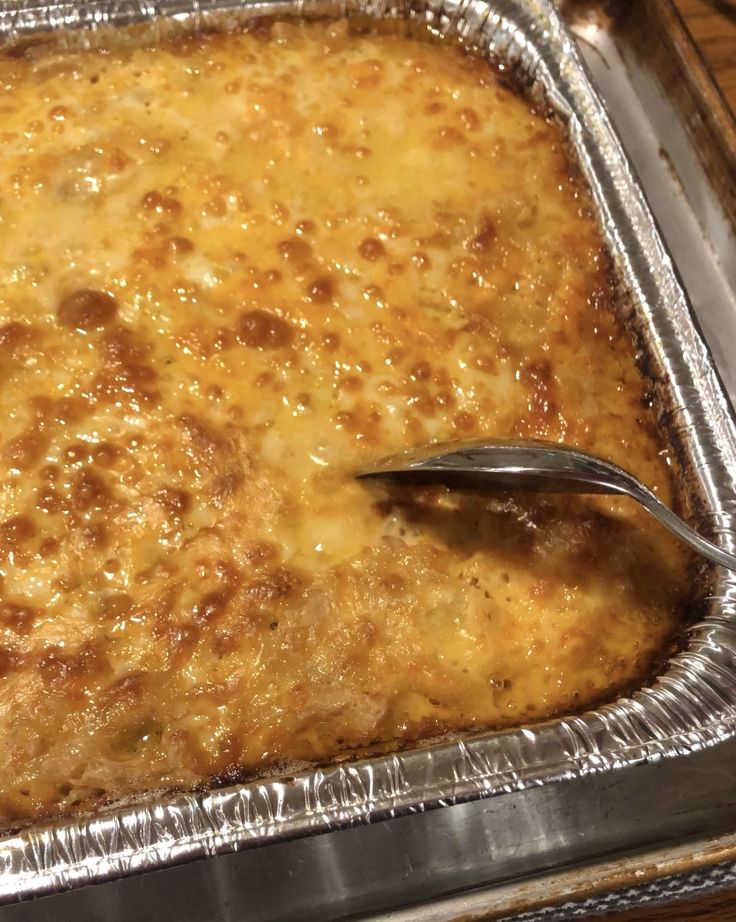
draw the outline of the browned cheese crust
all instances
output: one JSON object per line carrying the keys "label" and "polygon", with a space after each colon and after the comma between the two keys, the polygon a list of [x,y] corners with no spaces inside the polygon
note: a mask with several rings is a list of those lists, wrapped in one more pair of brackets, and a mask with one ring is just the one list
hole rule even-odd
{"label": "browned cheese crust", "polygon": [[460,730],[516,725],[576,710],[642,678],[679,626],[688,559],[633,503],[623,499],[452,496],[440,490],[393,492],[353,481],[352,473],[382,455],[429,441],[492,434],[561,439],[624,464],[671,502],[668,453],[656,431],[630,338],[614,315],[602,241],[557,126],[504,86],[490,66],[454,48],[393,36],[350,34],[341,26],[277,24],[271,32],[219,34],[157,45],[75,52],[43,47],[0,60],[0,822],[13,823],[147,790],[194,786],[229,773],[264,773],[275,766]]}

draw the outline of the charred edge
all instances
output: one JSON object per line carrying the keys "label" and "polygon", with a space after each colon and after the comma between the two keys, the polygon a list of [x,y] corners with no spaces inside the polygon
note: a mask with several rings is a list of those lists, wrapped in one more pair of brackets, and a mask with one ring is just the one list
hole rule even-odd
{"label": "charred edge", "polygon": [[[671,451],[674,464],[667,468],[667,476],[673,499],[672,508],[678,515],[695,521],[705,537],[714,538],[713,531],[702,527],[706,522],[707,504],[699,490],[690,455],[681,433],[675,423],[676,407],[660,360],[655,356],[633,300],[633,295],[624,281],[619,267],[603,235],[602,268],[605,287],[611,295],[611,310],[630,338],[638,370],[643,375],[645,408],[657,421],[656,443]],[[713,565],[693,556],[688,561],[687,570],[690,592],[682,601],[677,612],[679,625],[671,637],[668,656],[656,657],[651,671],[641,678],[649,684],[665,670],[671,659],[687,647],[689,628],[708,614],[711,604],[706,597],[711,595],[717,581],[717,571]],[[575,148],[565,129],[564,121],[555,113],[551,118],[562,127],[568,162],[575,171],[573,175],[586,197],[601,231],[591,189],[583,174]]]}

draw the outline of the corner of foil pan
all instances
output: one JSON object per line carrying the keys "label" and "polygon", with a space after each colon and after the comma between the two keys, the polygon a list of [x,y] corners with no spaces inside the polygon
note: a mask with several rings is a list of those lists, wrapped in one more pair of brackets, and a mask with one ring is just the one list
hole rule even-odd
{"label": "corner of foil pan", "polygon": [[[267,780],[199,794],[154,795],[137,804],[122,805],[94,818],[80,817],[26,829],[0,842],[0,901],[12,901],[279,839],[349,826],[691,752],[730,737],[736,732],[736,574],[720,575],[709,615],[691,630],[689,644],[651,686],[587,714],[515,730],[477,736],[387,756],[301,772],[289,780]],[[641,322],[646,341],[669,378],[674,398],[673,429],[685,444],[695,478],[711,512],[713,528],[731,550],[736,543],[736,429],[725,398],[643,194],[573,42],[550,0],[350,0],[346,2],[274,0],[240,3],[235,0],[159,0],[151,5],[135,0],[105,0],[95,5],[12,3],[0,5],[0,42],[66,29],[96,31],[139,23],[174,23],[190,30],[211,17],[275,15],[364,15],[421,22],[441,35],[454,36],[522,73],[565,120],[612,256]]]}

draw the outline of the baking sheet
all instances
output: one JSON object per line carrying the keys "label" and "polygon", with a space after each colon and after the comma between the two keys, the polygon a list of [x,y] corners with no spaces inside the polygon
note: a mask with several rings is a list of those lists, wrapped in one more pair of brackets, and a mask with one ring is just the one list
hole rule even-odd
{"label": "baking sheet", "polygon": [[[422,750],[304,773],[291,781],[266,781],[203,794],[161,798],[99,816],[30,829],[0,843],[0,898],[10,900],[290,836],[339,827],[634,764],[640,761],[690,751],[732,735],[736,716],[736,672],[733,621],[736,581],[722,575],[709,618],[691,631],[688,648],[653,687],[589,714],[532,728],[475,737]],[[689,454],[690,466],[710,513],[699,525],[710,528],[728,548],[734,545],[736,437],[726,402],[646,204],[597,97],[593,94],[575,48],[551,4],[540,0],[481,3],[476,1],[435,4],[369,3],[367,7],[267,2],[246,6],[250,14],[296,11],[342,15],[357,13],[421,20],[443,34],[457,34],[528,73],[569,125],[570,134],[589,184],[617,267],[626,286],[653,366],[666,376],[676,408],[669,423]],[[112,5],[5,8],[0,12],[0,34],[9,40],[59,27],[82,25],[94,28],[174,17],[180,28],[194,27],[221,5],[212,3],[190,6],[164,2],[152,9],[126,3]]]}

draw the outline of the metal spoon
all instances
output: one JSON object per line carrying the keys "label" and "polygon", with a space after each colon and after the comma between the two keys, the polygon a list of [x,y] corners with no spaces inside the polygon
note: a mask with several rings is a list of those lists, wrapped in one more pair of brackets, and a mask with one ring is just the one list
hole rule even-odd
{"label": "metal spoon", "polygon": [[636,500],[663,525],[706,559],[736,571],[736,557],[703,537],[676,515],[634,476],[612,463],[560,444],[530,440],[482,439],[449,443],[438,443],[418,449],[413,449],[381,460],[370,469],[357,474],[358,479],[379,478],[400,482],[441,483],[454,488],[481,489],[499,487],[551,493],[610,494],[624,494]]}

